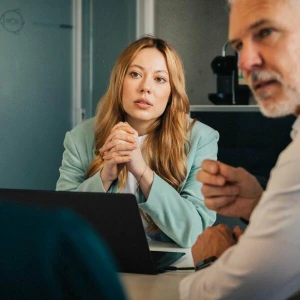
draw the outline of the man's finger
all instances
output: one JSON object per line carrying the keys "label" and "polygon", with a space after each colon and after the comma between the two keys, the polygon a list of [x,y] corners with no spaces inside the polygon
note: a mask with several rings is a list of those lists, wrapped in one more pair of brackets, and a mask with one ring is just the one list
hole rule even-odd
{"label": "man's finger", "polygon": [[226,164],[219,162],[219,169],[220,175],[224,176],[227,182],[234,183],[238,183],[242,181],[245,176],[247,172],[242,168],[238,167],[238,168],[230,166]]}
{"label": "man's finger", "polygon": [[201,191],[205,198],[211,198],[221,196],[237,196],[239,192],[239,190],[238,186],[234,185],[230,185],[228,184],[224,186],[219,186],[213,185],[203,184]]}
{"label": "man's finger", "polygon": [[201,165],[201,168],[205,171],[211,174],[218,174],[219,172],[219,167],[218,162],[213,160],[207,159],[203,160],[203,161]]}
{"label": "man's finger", "polygon": [[231,204],[235,201],[236,197],[234,196],[223,196],[221,197],[205,198],[204,202],[207,208],[218,212],[224,209],[225,207],[225,209]]}
{"label": "man's finger", "polygon": [[243,231],[238,225],[236,226],[235,227],[233,231],[234,237],[235,235],[236,240],[239,240],[240,236],[244,233],[244,229]]}
{"label": "man's finger", "polygon": [[223,186],[226,182],[225,178],[223,176],[219,175],[212,174],[207,172],[203,170],[201,170],[197,172],[196,177],[198,181],[203,183],[204,184],[214,185],[219,186]]}

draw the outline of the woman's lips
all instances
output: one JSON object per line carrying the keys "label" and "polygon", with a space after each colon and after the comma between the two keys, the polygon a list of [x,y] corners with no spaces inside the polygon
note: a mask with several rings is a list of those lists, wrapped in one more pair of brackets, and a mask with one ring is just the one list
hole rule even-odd
{"label": "woman's lips", "polygon": [[149,101],[143,99],[139,99],[141,100],[137,100],[133,102],[140,108],[143,109],[147,109],[153,106],[152,105]]}

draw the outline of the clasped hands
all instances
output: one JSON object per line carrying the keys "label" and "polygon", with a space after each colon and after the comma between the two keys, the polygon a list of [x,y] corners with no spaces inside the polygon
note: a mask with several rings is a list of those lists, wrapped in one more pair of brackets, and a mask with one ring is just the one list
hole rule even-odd
{"label": "clasped hands", "polygon": [[131,127],[127,122],[118,122],[112,129],[110,134],[106,140],[104,144],[99,150],[100,154],[104,160],[104,165],[100,175],[105,189],[108,190],[108,189],[113,181],[118,178],[120,172],[127,164],[128,171],[132,173],[137,180],[141,177],[146,166],[140,147],[138,143],[138,132]]}
{"label": "clasped hands", "polygon": [[[242,168],[235,168],[217,161],[209,160],[204,160],[201,166],[201,170],[197,174],[197,180],[201,182],[202,186],[201,190],[204,197],[205,204],[209,209],[213,210],[222,215],[233,217],[240,217],[249,220],[251,214],[261,197],[263,190],[255,177]],[[199,235],[196,242],[192,248],[192,252],[195,264],[211,256],[215,256],[219,257],[225,250],[236,243],[243,232],[237,225],[232,232],[228,226],[224,225],[216,225],[218,226],[208,227],[203,233]]]}

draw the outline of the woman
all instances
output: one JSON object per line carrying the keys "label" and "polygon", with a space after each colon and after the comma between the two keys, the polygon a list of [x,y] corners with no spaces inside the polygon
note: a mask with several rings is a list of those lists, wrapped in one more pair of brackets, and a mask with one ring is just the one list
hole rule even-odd
{"label": "woman", "polygon": [[200,186],[195,177],[203,159],[217,159],[217,144],[219,136],[217,131],[189,117],[189,103],[185,88],[184,72],[182,62],[175,50],[163,40],[146,35],[129,45],[118,58],[112,71],[109,87],[106,93],[98,104],[96,117],[83,122],[66,134],[64,143],[65,149],[59,178],[56,189],[115,193],[119,192],[136,194],[147,234],[150,238],[166,242],[173,241],[183,247],[191,247],[205,228],[215,222],[215,213],[206,208],[200,190]]}

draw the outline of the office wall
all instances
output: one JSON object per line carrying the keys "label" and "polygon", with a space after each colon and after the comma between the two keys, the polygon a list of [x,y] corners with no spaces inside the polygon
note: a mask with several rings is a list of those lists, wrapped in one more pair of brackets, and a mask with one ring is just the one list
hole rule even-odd
{"label": "office wall", "polygon": [[106,91],[108,85],[110,74],[116,59],[126,46],[136,39],[136,0],[107,0],[103,1],[95,0],[93,4],[93,71],[92,112],[93,114],[100,99]]}
{"label": "office wall", "polygon": [[[0,67],[0,188],[54,189],[59,175],[59,168],[62,158],[64,137],[66,132],[72,128],[72,77],[74,70],[72,62],[73,42],[72,38],[74,29],[72,16],[73,0],[25,0],[1,0],[0,5]],[[135,0],[83,0],[83,16],[84,20],[82,69],[83,73],[83,107],[88,109],[86,117],[92,116],[98,100],[106,89],[111,68],[117,56],[129,42],[135,39]]]}
{"label": "office wall", "polygon": [[221,55],[221,51],[222,47],[227,40],[228,30],[228,9],[226,6],[226,1],[214,0],[159,0],[155,2],[156,9],[155,30],[156,34],[171,43],[181,56],[185,67],[187,83],[187,91],[190,99],[190,103],[196,105],[207,105],[212,104],[208,98],[208,93],[216,93],[216,79],[210,67],[210,64],[214,57]]}
{"label": "office wall", "polygon": [[72,58],[70,54],[72,45],[72,0],[66,0],[28,0],[24,1],[10,0],[1,0],[0,8],[0,110],[0,188],[54,189],[58,174],[58,168],[61,162],[63,134],[71,127],[71,100]]}

